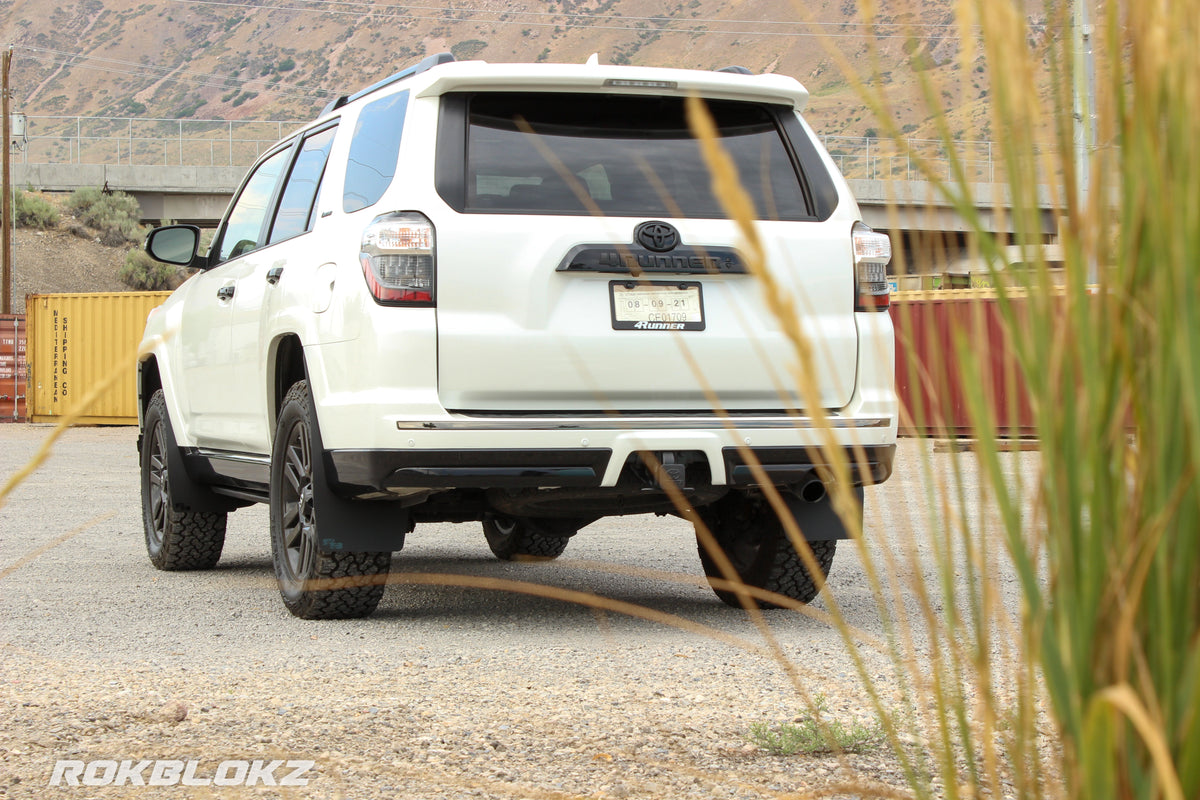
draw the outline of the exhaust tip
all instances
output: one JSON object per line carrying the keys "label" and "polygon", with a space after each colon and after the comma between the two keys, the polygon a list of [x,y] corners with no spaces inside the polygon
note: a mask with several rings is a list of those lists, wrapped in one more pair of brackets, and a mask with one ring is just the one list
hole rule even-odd
{"label": "exhaust tip", "polygon": [[826,488],[823,482],[819,479],[813,478],[801,484],[798,494],[803,501],[810,503],[815,503],[824,499],[826,495]]}

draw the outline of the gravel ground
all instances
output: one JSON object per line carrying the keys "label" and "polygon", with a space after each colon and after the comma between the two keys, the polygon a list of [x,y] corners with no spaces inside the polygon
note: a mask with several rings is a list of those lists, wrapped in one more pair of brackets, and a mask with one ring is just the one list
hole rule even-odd
{"label": "gravel ground", "polygon": [[[420,525],[393,563],[393,572],[517,580],[588,592],[669,615],[673,625],[525,594],[446,585],[392,584],[375,616],[365,620],[308,623],[288,616],[275,590],[263,507],[233,514],[219,568],[205,573],[160,573],[150,567],[142,543],[134,428],[69,430],[45,465],[17,489],[0,512],[0,720],[0,798],[144,797],[483,798],[674,798],[853,797],[898,791],[904,782],[885,746],[871,743],[858,754],[778,757],[748,743],[751,724],[787,722],[804,708],[797,689],[824,696],[830,717],[846,724],[871,718],[852,664],[836,632],[820,619],[786,611],[770,614],[770,626],[796,677],[762,651],[763,638],[743,613],[723,606],[704,585],[690,528],[676,519],[645,516],[604,520],[582,531],[558,562],[513,565],[492,559],[478,525]],[[48,787],[57,760],[197,761],[196,776],[212,776],[228,760],[314,761],[306,787]],[[926,488],[916,469],[930,445],[902,441],[897,477],[867,494],[870,543],[904,561],[923,548]],[[873,635],[883,632],[857,552],[845,543],[834,562],[830,585],[851,623]],[[48,427],[0,425],[0,481],[20,469],[50,432]],[[858,649],[873,677],[886,683],[890,668],[884,656],[863,645]],[[1036,452],[1007,455],[1014,469],[1036,467]],[[932,455],[936,478],[947,472],[951,455]],[[1015,587],[1005,579],[1000,590],[1015,608]]]}

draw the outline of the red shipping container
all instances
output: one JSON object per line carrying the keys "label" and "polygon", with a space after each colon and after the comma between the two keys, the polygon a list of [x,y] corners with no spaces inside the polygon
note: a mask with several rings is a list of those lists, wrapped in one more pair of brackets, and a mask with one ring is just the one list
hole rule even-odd
{"label": "red shipping container", "polygon": [[0,422],[24,421],[26,417],[27,373],[25,318],[20,315],[0,315]]}
{"label": "red shipping container", "polygon": [[[901,404],[901,434],[954,437],[975,435],[964,391],[964,382],[972,374],[982,381],[982,391],[996,422],[995,435],[1014,437],[1034,435],[1034,416],[1026,388],[1018,373],[1013,350],[1004,330],[994,290],[945,290],[894,294],[891,310],[896,333],[896,382]],[[968,368],[957,355],[956,338],[964,342],[973,364]],[[1018,298],[1011,300],[1018,315],[1023,312],[1028,301]]]}

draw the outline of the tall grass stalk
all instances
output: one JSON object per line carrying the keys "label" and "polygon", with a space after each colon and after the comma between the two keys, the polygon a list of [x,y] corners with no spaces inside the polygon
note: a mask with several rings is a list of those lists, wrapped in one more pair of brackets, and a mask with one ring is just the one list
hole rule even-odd
{"label": "tall grass stalk", "polygon": [[[952,159],[949,179],[911,152],[937,193],[969,223],[973,249],[988,262],[1001,333],[990,339],[982,310],[953,329],[940,358],[953,362],[972,430],[979,489],[964,484],[965,462],[956,461],[943,481],[924,463],[932,487],[924,526],[933,554],[930,565],[912,564],[915,582],[884,578],[875,586],[878,608],[894,635],[889,649],[904,682],[903,703],[923,746],[919,750],[887,728],[915,795],[957,797],[1200,798],[1200,369],[1200,10],[1194,2],[1106,3],[1098,11],[1095,147],[1086,153],[1090,184],[1084,191],[1077,168],[1072,91],[1079,71],[1074,60],[1070,9],[1048,6],[1044,39],[1031,27],[1023,5],[1011,0],[970,0],[956,4],[962,74],[969,74],[980,52],[990,75],[989,111],[1012,209],[992,231],[979,214],[967,166],[956,158],[939,82],[926,71],[915,69],[928,112]],[[1024,385],[1041,454],[1037,471],[1022,475],[998,444],[1020,403],[1016,391],[994,404],[989,350],[1004,346],[1014,355],[1008,377]],[[858,90],[898,149],[905,149],[882,81],[859,80]],[[1045,260],[1042,197],[1050,197],[1065,258],[1064,279],[1056,282]],[[1024,607],[1016,618],[1000,605],[998,579],[1006,573],[1015,577]],[[896,563],[861,541],[860,550],[878,575],[895,576]],[[1030,268],[1013,272],[1002,260],[1008,244],[1021,245]],[[943,425],[935,406],[908,410],[923,428]],[[926,364],[927,385],[936,391],[945,364]],[[902,617],[901,596],[914,598],[918,619]],[[872,691],[881,720],[892,716]],[[829,54],[854,74],[832,43]],[[970,503],[986,509],[981,516],[966,514]],[[912,358],[912,342],[900,341],[901,352]]]}

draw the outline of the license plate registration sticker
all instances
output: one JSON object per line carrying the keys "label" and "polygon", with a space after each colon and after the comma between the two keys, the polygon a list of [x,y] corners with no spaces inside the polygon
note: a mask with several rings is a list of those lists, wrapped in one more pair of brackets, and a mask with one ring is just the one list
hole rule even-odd
{"label": "license plate registration sticker", "polygon": [[647,282],[613,281],[609,283],[613,330],[701,331],[705,329],[701,283],[697,282]]}

